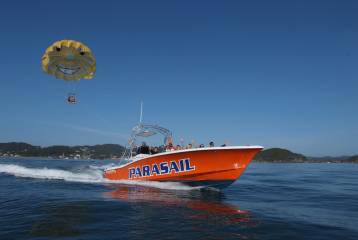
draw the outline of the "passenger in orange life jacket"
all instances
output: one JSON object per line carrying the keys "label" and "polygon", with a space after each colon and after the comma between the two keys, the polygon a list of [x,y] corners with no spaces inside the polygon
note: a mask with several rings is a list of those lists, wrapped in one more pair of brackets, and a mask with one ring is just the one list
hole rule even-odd
{"label": "passenger in orange life jacket", "polygon": [[174,148],[172,141],[171,143],[170,141],[166,147],[166,151],[174,151],[175,150],[175,146]]}

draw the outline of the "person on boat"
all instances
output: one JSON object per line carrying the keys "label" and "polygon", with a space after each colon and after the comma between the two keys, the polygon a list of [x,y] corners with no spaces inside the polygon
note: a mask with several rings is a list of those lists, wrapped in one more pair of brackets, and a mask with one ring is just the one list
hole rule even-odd
{"label": "person on boat", "polygon": [[179,145],[176,145],[176,150],[182,150],[182,149],[181,145],[177,144]]}
{"label": "person on boat", "polygon": [[156,147],[152,147],[150,152],[151,152],[152,155],[159,153],[159,148],[155,146]]}
{"label": "person on boat", "polygon": [[186,148],[187,149],[192,149],[193,147],[194,146],[190,143],[189,143]]}
{"label": "person on boat", "polygon": [[200,144],[199,147],[200,148],[204,148],[205,147],[204,144]]}
{"label": "person on boat", "polygon": [[70,104],[75,104],[76,103],[76,99],[74,95],[70,95],[69,97],[68,95],[67,102]]}
{"label": "person on boat", "polygon": [[212,140],[209,144],[209,147],[214,147],[214,142]]}
{"label": "person on boat", "polygon": [[166,147],[166,151],[174,151],[175,149],[175,147],[174,147],[172,142],[169,142]]}
{"label": "person on boat", "polygon": [[144,142],[142,144],[138,149],[138,154],[150,154],[150,149],[148,145]]}
{"label": "person on boat", "polygon": [[165,146],[164,145],[160,145],[158,148],[158,153],[166,152],[165,151]]}

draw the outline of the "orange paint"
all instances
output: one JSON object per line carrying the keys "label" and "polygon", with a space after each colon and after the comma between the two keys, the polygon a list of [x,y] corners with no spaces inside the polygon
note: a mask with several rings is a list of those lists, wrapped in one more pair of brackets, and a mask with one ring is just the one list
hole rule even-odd
{"label": "orange paint", "polygon": [[[259,146],[250,146],[246,147],[225,147],[203,148],[167,152],[154,155],[148,155],[143,158],[122,166],[106,169],[104,175],[108,180],[131,180],[154,181],[168,181],[188,183],[194,183],[198,186],[205,185],[203,181],[217,182],[224,181],[233,182],[239,178],[255,155],[263,148]],[[159,174],[154,165],[158,166]],[[161,163],[163,166],[161,169]]]}

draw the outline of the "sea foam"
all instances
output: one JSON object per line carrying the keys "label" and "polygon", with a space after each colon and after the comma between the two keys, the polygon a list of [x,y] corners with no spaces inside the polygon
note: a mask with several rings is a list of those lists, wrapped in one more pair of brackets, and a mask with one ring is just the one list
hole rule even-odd
{"label": "sea foam", "polygon": [[24,166],[13,164],[0,164],[0,173],[11,175],[16,177],[31,178],[41,179],[56,180],[62,180],[72,182],[90,183],[105,184],[116,184],[135,185],[151,187],[163,189],[176,190],[190,190],[199,189],[196,187],[192,187],[184,185],[180,183],[174,182],[141,181],[125,180],[119,180],[115,181],[109,180],[103,177],[103,170],[109,166],[100,166],[90,165],[85,169],[80,170],[82,171],[70,171],[66,170],[49,168],[45,167],[41,168],[29,168]]}

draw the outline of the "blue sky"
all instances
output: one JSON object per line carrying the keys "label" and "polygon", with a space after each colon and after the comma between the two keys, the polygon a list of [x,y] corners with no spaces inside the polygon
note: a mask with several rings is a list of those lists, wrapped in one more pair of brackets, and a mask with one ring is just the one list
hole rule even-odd
{"label": "blue sky", "polygon": [[[176,139],[192,140],[206,144],[212,140],[218,143],[262,145],[266,147],[282,147],[311,156],[358,154],[358,1],[121,1],[62,1],[54,3],[47,1],[20,1],[14,0],[1,3],[0,14],[1,41],[0,75],[0,142],[15,141],[25,141],[35,145],[116,143],[124,144],[133,125],[138,122],[140,100],[144,101],[144,122],[160,124],[171,129]],[[43,73],[41,69],[41,58],[46,48],[55,41],[62,39],[72,39],[82,41],[91,48],[97,60],[97,73],[92,81],[83,81],[77,85],[78,104],[74,106],[66,105],[64,98],[69,90],[68,84]]]}

